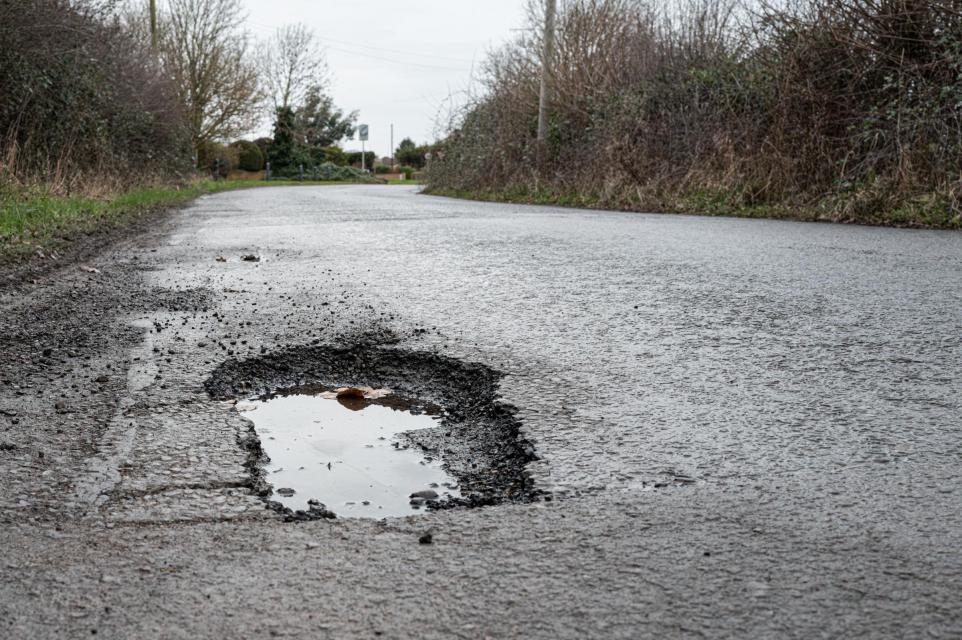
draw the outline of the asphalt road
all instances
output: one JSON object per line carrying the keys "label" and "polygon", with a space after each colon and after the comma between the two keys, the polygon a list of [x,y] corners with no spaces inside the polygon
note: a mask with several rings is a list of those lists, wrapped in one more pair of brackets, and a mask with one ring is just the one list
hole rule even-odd
{"label": "asphalt road", "polygon": [[[104,637],[113,638],[516,638],[962,638],[962,234],[755,220],[599,212],[467,202],[419,195],[405,186],[267,188],[203,197],[145,234],[0,296],[0,637],[18,638]],[[545,499],[395,519],[285,522],[247,489],[250,475],[239,437],[246,425],[229,403],[211,400],[202,385],[220,363],[303,344],[349,344],[360,336],[390,337],[392,348],[436,353],[503,372],[500,389],[537,456],[526,471]],[[434,544],[417,541],[430,530]]]}

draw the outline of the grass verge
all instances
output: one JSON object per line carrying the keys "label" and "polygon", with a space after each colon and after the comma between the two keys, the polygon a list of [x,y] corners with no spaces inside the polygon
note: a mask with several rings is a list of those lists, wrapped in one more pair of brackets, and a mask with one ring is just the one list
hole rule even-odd
{"label": "grass verge", "polygon": [[520,187],[497,190],[462,190],[428,185],[422,191],[426,194],[482,201],[545,205],[580,208],[708,216],[779,219],[802,221],[846,223],[905,228],[962,229],[962,216],[954,212],[947,198],[939,194],[924,194],[911,198],[892,200],[865,197],[863,192],[831,196],[810,204],[787,203],[765,204],[748,204],[744,195],[736,192],[700,191],[664,196],[643,196],[613,199],[590,193],[569,193]]}
{"label": "grass verge", "polygon": [[205,180],[178,186],[166,186],[137,189],[105,198],[93,198],[81,196],[62,197],[38,192],[0,193],[0,262],[16,261],[32,256],[43,258],[56,253],[79,236],[105,231],[127,224],[143,216],[164,208],[182,205],[199,196],[223,191],[268,186],[294,186],[352,184],[343,182],[275,181],[219,181]]}

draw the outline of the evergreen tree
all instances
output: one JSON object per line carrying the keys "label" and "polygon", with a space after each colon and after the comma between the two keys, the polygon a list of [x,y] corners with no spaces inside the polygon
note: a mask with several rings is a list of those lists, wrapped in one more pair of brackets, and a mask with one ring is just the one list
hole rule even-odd
{"label": "evergreen tree", "polygon": [[318,86],[309,88],[304,102],[297,110],[296,116],[297,126],[303,137],[303,143],[312,150],[321,147],[329,147],[346,138],[353,136],[355,131],[355,125],[358,115],[356,111],[345,115],[340,109],[335,106],[331,97],[323,92],[322,88]]}
{"label": "evergreen tree", "polygon": [[295,113],[291,107],[279,107],[277,111],[273,131],[273,142],[270,147],[269,158],[273,169],[281,170],[297,166],[301,160],[298,150]]}

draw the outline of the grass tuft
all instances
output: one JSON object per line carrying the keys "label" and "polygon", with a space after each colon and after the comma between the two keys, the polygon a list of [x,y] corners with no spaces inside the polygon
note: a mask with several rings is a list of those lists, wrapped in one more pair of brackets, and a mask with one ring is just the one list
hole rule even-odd
{"label": "grass tuft", "polygon": [[62,248],[80,236],[121,226],[159,209],[182,205],[201,195],[231,190],[270,186],[297,186],[347,184],[342,182],[256,181],[219,181],[205,180],[178,186],[165,186],[142,188],[103,197],[75,196],[56,196],[40,190],[18,191],[0,187],[0,261],[16,260],[31,255],[45,256]]}

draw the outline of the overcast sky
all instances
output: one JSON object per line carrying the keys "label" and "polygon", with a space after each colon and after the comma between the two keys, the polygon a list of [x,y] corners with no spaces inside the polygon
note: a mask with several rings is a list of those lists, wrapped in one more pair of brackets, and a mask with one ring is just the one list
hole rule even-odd
{"label": "overcast sky", "polygon": [[[480,3],[460,0],[367,0],[358,3],[340,0],[243,0],[249,13],[248,28],[258,38],[267,38],[276,27],[300,21],[312,29],[325,47],[333,77],[332,94],[337,105],[347,111],[360,110],[359,122],[370,125],[370,139],[367,149],[376,151],[379,156],[389,155],[391,122],[394,126],[394,146],[404,137],[410,137],[420,144],[434,139],[437,113],[450,95],[457,95],[468,87],[473,68],[477,70],[487,51],[516,35],[511,30],[522,26],[524,0],[486,0]],[[345,148],[360,148],[360,142],[346,142]]]}

